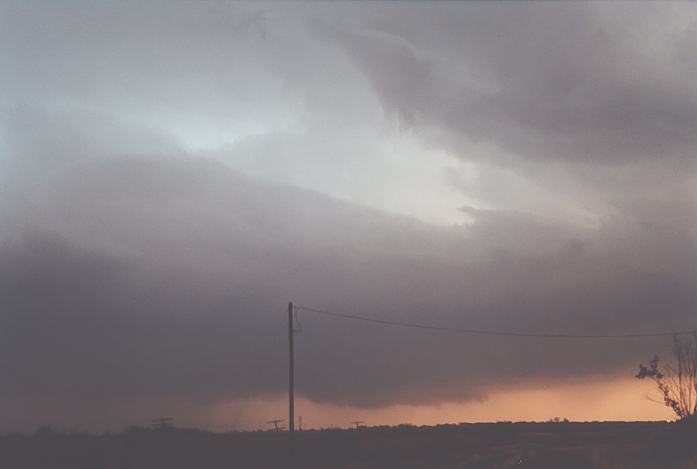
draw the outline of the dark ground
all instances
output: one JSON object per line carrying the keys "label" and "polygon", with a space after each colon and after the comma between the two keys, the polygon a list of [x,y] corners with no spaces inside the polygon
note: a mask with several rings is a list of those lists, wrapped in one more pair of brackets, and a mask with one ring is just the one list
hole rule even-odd
{"label": "dark ground", "polygon": [[212,433],[194,430],[169,429],[159,430],[132,429],[118,434],[93,435],[76,433],[64,434],[45,429],[30,435],[8,435],[0,437],[0,469],[185,469],[252,468],[401,468],[495,468],[514,467],[574,469],[581,468],[697,468],[697,426],[693,424],[652,422],[646,423],[509,423],[444,425],[432,427],[375,427],[356,430],[299,431],[292,437],[282,432]]}

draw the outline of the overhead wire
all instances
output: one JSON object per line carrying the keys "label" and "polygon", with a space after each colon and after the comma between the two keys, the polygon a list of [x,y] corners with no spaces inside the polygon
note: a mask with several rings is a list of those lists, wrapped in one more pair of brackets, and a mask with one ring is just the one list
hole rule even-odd
{"label": "overhead wire", "polygon": [[302,306],[293,305],[294,309],[322,315],[383,325],[426,330],[469,334],[473,335],[496,336],[554,339],[626,339],[647,338],[668,337],[692,334],[696,333],[697,329],[667,332],[634,333],[612,334],[582,334],[560,333],[542,333],[496,330],[468,328],[450,327],[403,321],[390,320],[352,314],[342,313]]}

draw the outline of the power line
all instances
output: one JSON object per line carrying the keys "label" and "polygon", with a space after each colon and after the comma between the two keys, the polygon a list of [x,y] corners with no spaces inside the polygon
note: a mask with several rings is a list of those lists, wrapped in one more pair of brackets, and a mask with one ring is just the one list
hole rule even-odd
{"label": "power line", "polygon": [[537,338],[562,339],[627,339],[638,338],[669,337],[677,335],[686,335],[695,333],[695,330],[670,332],[614,334],[570,334],[548,333],[531,333],[508,331],[504,331],[448,327],[409,322],[386,320],[369,317],[323,310],[302,306],[294,305],[294,309],[334,317],[373,323],[384,325],[419,329],[437,331],[453,332],[477,335]]}

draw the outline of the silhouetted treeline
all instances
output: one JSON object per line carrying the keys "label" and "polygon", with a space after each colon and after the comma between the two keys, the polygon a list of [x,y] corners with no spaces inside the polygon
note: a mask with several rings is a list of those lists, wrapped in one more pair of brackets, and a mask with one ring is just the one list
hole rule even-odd
{"label": "silhouetted treeline", "polygon": [[697,426],[693,423],[677,423],[649,422],[641,423],[605,422],[589,423],[547,422],[443,425],[424,427],[404,425],[396,427],[373,427],[348,430],[302,431],[292,435],[282,432],[244,432],[214,433],[198,430],[133,428],[121,433],[99,435],[75,432],[58,432],[43,428],[32,435],[6,435],[0,437],[0,467],[15,469],[143,469],[294,468],[474,468],[523,467],[548,468],[660,468],[697,468]]}

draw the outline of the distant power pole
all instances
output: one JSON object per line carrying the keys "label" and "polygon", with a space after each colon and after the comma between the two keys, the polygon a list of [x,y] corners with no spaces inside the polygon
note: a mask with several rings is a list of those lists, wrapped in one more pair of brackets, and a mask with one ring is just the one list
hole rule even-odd
{"label": "distant power pole", "polygon": [[278,432],[280,428],[279,428],[278,424],[283,422],[285,420],[283,419],[275,419],[265,422],[268,424],[272,424],[274,425],[274,429],[277,433]]}
{"label": "distant power pole", "polygon": [[294,413],[294,341],[293,318],[293,302],[288,302],[288,329],[289,351],[289,378],[288,391],[289,413],[288,424],[289,422],[289,432],[294,433],[294,424],[295,420]]}
{"label": "distant power pole", "polygon": [[365,423],[364,421],[353,421],[349,423],[351,423],[355,425],[356,430],[358,430],[361,426],[361,425]]}
{"label": "distant power pole", "polygon": [[161,417],[159,418],[151,419],[152,427],[155,429],[164,429],[173,428],[174,424],[174,419],[171,417]]}

